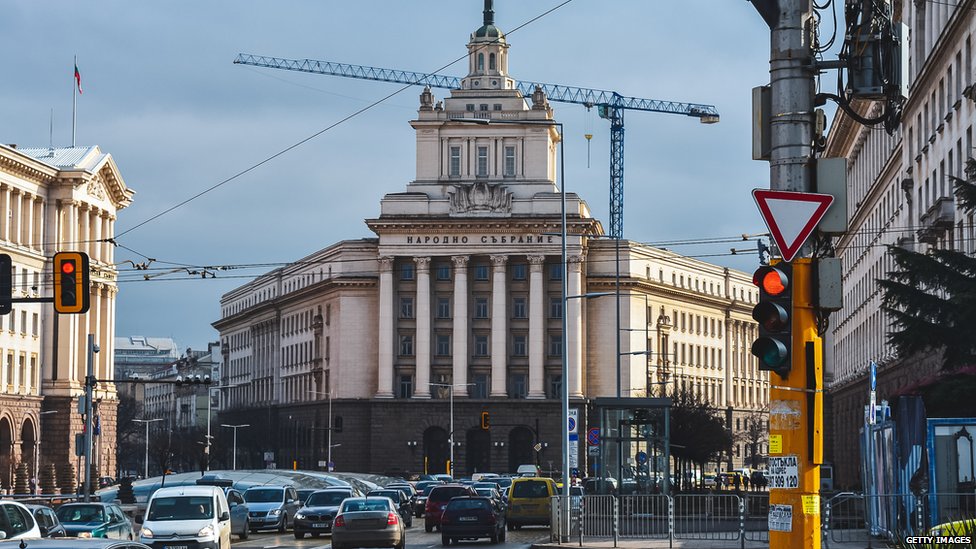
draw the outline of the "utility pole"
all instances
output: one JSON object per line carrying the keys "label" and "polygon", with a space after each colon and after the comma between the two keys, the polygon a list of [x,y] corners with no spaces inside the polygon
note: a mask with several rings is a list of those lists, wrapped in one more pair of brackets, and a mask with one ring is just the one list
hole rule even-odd
{"label": "utility pole", "polygon": [[83,488],[84,492],[83,497],[85,503],[90,502],[91,488],[91,473],[92,457],[93,435],[93,391],[96,380],[94,373],[94,359],[95,347],[93,334],[88,334],[87,339],[87,368],[85,380],[85,424],[84,447],[84,479]]}
{"label": "utility pole", "polygon": [[[789,367],[785,372],[770,373],[770,473],[785,482],[770,489],[770,549],[793,548],[818,549],[822,546],[819,491],[822,454],[822,342],[816,330],[813,287],[817,260],[810,258],[811,250],[808,244],[792,264],[792,286],[793,306],[789,316],[792,327],[792,344],[788,352]],[[814,21],[811,0],[750,0],[771,29],[769,126],[761,129],[769,132],[770,190],[810,193],[816,191],[814,147],[815,108]]]}

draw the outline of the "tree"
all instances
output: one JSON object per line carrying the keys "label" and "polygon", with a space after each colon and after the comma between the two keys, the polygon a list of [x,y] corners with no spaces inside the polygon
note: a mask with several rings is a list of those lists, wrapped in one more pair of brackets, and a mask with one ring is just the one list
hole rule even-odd
{"label": "tree", "polygon": [[744,461],[750,468],[755,469],[759,467],[762,456],[760,451],[762,444],[766,442],[768,433],[767,423],[768,419],[767,409],[765,408],[754,410],[749,412],[744,419],[744,423],[745,429],[737,434],[737,438],[745,444],[747,455],[742,457],[748,457],[749,461]]}
{"label": "tree", "polygon": [[724,452],[730,451],[732,444],[732,433],[725,425],[717,410],[699,393],[677,387],[670,395],[672,400],[670,428],[671,441],[671,452],[676,464],[676,470],[679,487],[685,486],[691,477],[688,465],[695,469],[703,469],[705,464],[716,459]]}
{"label": "tree", "polygon": [[117,414],[117,461],[120,471],[131,470],[140,470],[141,461],[139,457],[143,455],[145,430],[143,424],[132,421],[144,416],[144,407],[136,400],[134,396],[126,392],[118,392],[119,403]]}
{"label": "tree", "polygon": [[[887,338],[902,357],[929,351],[942,351],[942,369],[949,370],[976,363],[976,338],[972,338],[972,327],[976,318],[976,258],[956,250],[946,249],[931,249],[925,254],[889,245],[888,250],[898,268],[888,273],[887,278],[877,280],[883,292],[883,309],[894,319]],[[950,176],[955,185],[955,195],[964,212],[971,213],[976,209],[976,160],[969,158],[966,163],[965,180]]]}

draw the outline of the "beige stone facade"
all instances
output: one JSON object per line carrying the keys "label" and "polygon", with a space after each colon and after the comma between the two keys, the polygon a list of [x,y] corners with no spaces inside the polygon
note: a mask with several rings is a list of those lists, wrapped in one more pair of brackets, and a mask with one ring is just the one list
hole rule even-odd
{"label": "beige stone facade", "polygon": [[[52,295],[51,258],[56,251],[83,251],[91,257],[91,310],[83,315],[56,315],[50,303],[14,303],[13,312],[0,317],[0,483],[4,489],[13,489],[14,471],[19,463],[26,463],[32,476],[37,465],[53,464],[60,470],[75,468],[74,433],[81,433],[81,417],[77,411],[78,396],[82,394],[87,356],[87,333],[94,333],[101,352],[95,355],[95,374],[98,379],[111,379],[117,285],[113,246],[104,240],[113,237],[117,212],[131,202],[133,192],[126,187],[111,156],[94,147],[46,149],[24,149],[0,145],[0,213],[5,222],[0,222],[0,252],[12,256],[14,298],[48,297]],[[113,384],[99,384],[95,393],[101,434],[95,438],[94,460],[100,471],[115,474],[115,427],[116,393]]]}

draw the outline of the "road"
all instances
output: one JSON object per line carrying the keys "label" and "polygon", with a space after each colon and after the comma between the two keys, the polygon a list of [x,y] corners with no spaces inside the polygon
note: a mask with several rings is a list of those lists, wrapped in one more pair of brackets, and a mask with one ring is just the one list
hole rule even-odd
{"label": "road", "polygon": [[[289,549],[293,548],[308,549],[331,549],[330,537],[328,535],[317,538],[306,537],[302,540],[295,539],[292,533],[280,534],[276,532],[264,532],[258,533],[252,532],[250,538],[244,542],[233,537],[233,548],[238,549]],[[513,549],[528,549],[532,543],[538,542],[543,540],[548,541],[549,527],[525,527],[520,530],[507,532],[506,543],[493,545],[486,539],[475,541],[462,541],[457,546],[476,548],[501,547]],[[407,529],[407,549],[424,549],[441,547],[441,537],[437,531],[426,533],[423,526],[423,521],[415,519],[414,526]]]}

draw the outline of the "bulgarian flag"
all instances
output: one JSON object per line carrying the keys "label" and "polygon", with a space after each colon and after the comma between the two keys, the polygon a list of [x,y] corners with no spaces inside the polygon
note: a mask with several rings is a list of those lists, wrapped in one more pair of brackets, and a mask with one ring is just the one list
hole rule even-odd
{"label": "bulgarian flag", "polygon": [[78,68],[75,62],[74,71],[74,78],[76,82],[78,91],[79,94],[83,94],[81,82],[81,76]]}

